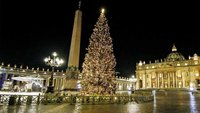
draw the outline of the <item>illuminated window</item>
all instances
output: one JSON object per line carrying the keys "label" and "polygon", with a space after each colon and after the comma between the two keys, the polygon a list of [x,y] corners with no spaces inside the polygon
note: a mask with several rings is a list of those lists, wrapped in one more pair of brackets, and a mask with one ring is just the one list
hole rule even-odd
{"label": "illuminated window", "polygon": [[186,67],[188,64],[189,63],[185,63]]}

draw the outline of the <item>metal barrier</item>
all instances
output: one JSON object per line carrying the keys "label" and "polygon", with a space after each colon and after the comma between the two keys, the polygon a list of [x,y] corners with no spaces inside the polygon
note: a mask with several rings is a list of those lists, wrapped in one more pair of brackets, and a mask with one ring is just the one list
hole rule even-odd
{"label": "metal barrier", "polygon": [[65,103],[74,104],[78,103],[83,104],[124,104],[130,102],[134,102],[138,103],[145,102],[153,101],[153,99],[154,99],[152,95],[140,95],[136,94],[128,95],[121,95],[103,96],[89,96],[71,95],[66,95],[54,94],[48,93],[50,94],[39,95],[41,94],[35,95],[15,95],[10,94],[8,95],[4,94],[0,94],[0,103],[2,103],[8,105],[28,105],[49,104],[60,104]]}

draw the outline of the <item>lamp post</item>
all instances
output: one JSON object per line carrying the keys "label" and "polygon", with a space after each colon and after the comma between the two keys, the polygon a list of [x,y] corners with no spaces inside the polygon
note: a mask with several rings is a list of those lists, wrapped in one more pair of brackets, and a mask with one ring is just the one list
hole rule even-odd
{"label": "lamp post", "polygon": [[62,58],[61,60],[58,56],[57,58],[57,53],[55,52],[53,52],[52,56],[53,54],[53,58],[49,57],[51,56],[45,58],[44,61],[47,65],[51,66],[52,70],[52,72],[49,82],[49,86],[47,88],[47,92],[45,93],[54,93],[53,78],[54,72],[54,68],[57,67],[61,66],[64,62]]}

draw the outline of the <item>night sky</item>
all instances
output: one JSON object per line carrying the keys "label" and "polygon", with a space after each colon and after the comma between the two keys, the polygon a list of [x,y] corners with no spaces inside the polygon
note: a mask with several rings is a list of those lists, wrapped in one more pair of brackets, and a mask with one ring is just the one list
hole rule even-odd
{"label": "night sky", "polygon": [[[104,0],[82,0],[82,4],[81,9],[83,14],[82,23],[81,51],[80,62],[80,70],[88,46],[89,38],[93,31],[94,26],[99,16],[101,8],[105,8],[111,35],[113,42],[114,53],[117,61],[116,71],[120,72],[120,75],[128,77],[135,73],[135,65],[140,60],[148,62],[151,60],[153,62],[157,59],[164,59],[171,51],[174,42],[179,52],[183,54],[187,58],[195,53],[200,54],[200,17],[199,19],[200,9],[194,4],[190,5],[186,3],[185,4],[163,3],[138,3],[134,2],[132,3],[124,1]],[[78,7],[78,0],[52,1],[44,1],[42,0],[38,1],[28,0],[26,1],[3,1],[0,19],[1,29],[0,40],[0,61],[13,66],[14,64],[32,67],[48,68],[43,61],[44,57],[49,56],[54,50],[65,60],[65,64],[58,69],[66,69],[71,38],[74,18],[75,11]]]}

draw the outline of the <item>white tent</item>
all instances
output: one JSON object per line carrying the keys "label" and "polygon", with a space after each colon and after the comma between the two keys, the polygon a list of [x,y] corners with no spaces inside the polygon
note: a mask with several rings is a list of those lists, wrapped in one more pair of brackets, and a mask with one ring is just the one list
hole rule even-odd
{"label": "white tent", "polygon": [[12,80],[23,81],[27,82],[31,81],[44,80],[43,78],[39,78],[29,77],[12,77]]}
{"label": "white tent", "polygon": [[25,84],[23,89],[25,90],[30,89],[32,89],[37,88],[35,89],[42,88],[43,87],[42,82],[43,79],[44,81],[44,78],[35,77],[29,76],[25,77],[12,77],[12,80],[23,81],[21,82],[26,82],[26,84]]}

